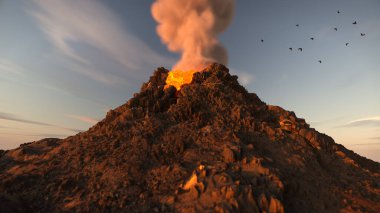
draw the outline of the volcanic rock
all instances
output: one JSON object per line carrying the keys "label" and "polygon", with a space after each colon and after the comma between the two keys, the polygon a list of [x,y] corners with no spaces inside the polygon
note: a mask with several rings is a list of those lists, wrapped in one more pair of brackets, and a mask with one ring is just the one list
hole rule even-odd
{"label": "volcanic rock", "polygon": [[360,156],[338,144],[330,137],[318,132],[296,115],[277,106],[268,105],[261,101],[256,94],[247,92],[238,82],[236,76],[230,75],[227,68],[219,64],[212,64],[203,71],[194,74],[191,84],[183,85],[179,92],[172,86],[164,90],[168,69],[158,68],[147,83],[143,84],[140,92],[135,94],[126,104],[108,112],[105,118],[87,131],[64,139],[47,139],[22,145],[16,149],[0,154],[0,212],[60,212],[64,211],[85,212],[340,212],[380,212],[380,164]]}

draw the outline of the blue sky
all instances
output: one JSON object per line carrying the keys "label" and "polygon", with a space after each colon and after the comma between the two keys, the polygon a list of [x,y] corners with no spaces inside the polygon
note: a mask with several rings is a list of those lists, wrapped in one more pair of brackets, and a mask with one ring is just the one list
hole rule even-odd
{"label": "blue sky", "polygon": [[[153,1],[127,0],[0,0],[0,149],[14,148],[23,143],[47,137],[65,137],[87,129],[97,121],[104,117],[107,111],[124,103],[140,88],[142,82],[146,81],[156,67],[163,66],[170,68],[180,56],[169,52],[161,42],[155,31],[156,24],[150,13],[150,7]],[[376,0],[323,0],[319,1],[303,0],[289,0],[249,1],[241,0],[236,3],[235,15],[231,26],[219,37],[229,52],[229,66],[232,72],[238,75],[241,83],[251,92],[257,93],[262,100],[269,104],[281,106],[296,113],[298,117],[303,117],[316,129],[333,137],[336,141],[362,155],[380,161],[380,50],[380,2]],[[301,47],[303,52],[295,50]]]}

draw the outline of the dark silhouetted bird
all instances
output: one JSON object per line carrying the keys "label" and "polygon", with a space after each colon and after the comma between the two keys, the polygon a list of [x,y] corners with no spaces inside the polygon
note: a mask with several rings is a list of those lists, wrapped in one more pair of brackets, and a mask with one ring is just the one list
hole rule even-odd
{"label": "dark silhouetted bird", "polygon": [[367,34],[363,33],[360,33],[361,36],[365,36]]}
{"label": "dark silhouetted bird", "polygon": [[322,63],[322,61],[320,60],[317,61],[320,63]]}
{"label": "dark silhouetted bird", "polygon": [[294,48],[289,48],[290,51],[294,50],[292,49]]}
{"label": "dark silhouetted bird", "polygon": [[299,27],[299,24],[296,24],[296,27]]}
{"label": "dark silhouetted bird", "polygon": [[262,44],[264,41],[262,38],[261,40]]}
{"label": "dark silhouetted bird", "polygon": [[337,13],[340,14],[340,11],[338,9]]}
{"label": "dark silhouetted bird", "polygon": [[351,24],[357,25],[356,24],[358,23],[356,21]]}
{"label": "dark silhouetted bird", "polygon": [[334,30],[337,31],[339,29],[335,27]]}
{"label": "dark silhouetted bird", "polygon": [[302,48],[298,48],[298,50],[302,52],[304,50]]}
{"label": "dark silhouetted bird", "polygon": [[346,46],[350,45],[348,44],[350,43],[345,43]]}
{"label": "dark silhouetted bird", "polygon": [[314,40],[314,37],[309,38],[312,40]]}

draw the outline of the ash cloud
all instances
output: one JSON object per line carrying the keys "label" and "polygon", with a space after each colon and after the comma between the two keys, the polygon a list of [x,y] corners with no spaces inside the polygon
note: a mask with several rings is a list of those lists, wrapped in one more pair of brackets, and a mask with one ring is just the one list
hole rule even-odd
{"label": "ash cloud", "polygon": [[215,62],[227,64],[228,60],[228,56],[227,51],[216,37],[221,33],[226,30],[231,22],[234,12],[235,0],[193,0],[189,1],[167,0],[156,0],[153,4],[151,9],[152,15],[158,23],[157,32],[161,38],[162,42],[166,44],[169,50],[173,52],[181,53],[181,59],[174,65],[173,70],[198,70],[202,69],[210,63]]}

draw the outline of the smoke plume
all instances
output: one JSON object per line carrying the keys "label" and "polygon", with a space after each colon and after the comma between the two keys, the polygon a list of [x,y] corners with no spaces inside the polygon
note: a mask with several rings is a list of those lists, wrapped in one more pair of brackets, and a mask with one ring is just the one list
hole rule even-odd
{"label": "smoke plume", "polygon": [[234,11],[235,0],[156,0],[153,4],[151,9],[153,18],[158,22],[157,32],[170,51],[181,53],[181,60],[174,65],[173,70],[198,70],[202,69],[210,63],[217,62],[227,65],[228,59],[227,51],[218,40],[217,36],[227,28],[232,19]]}

